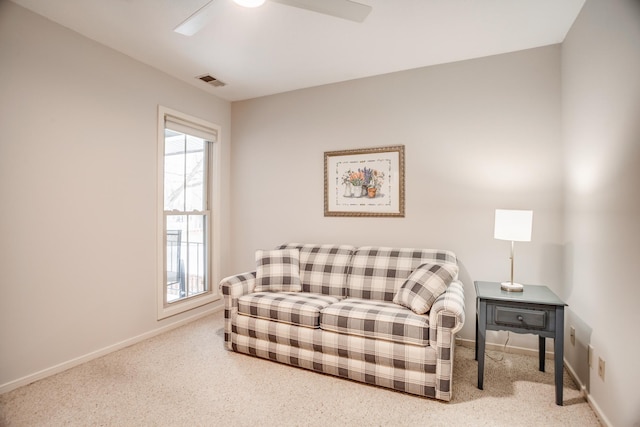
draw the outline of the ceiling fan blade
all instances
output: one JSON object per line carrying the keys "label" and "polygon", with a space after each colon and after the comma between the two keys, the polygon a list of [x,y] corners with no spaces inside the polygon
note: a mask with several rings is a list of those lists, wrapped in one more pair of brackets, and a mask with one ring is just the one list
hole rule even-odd
{"label": "ceiling fan blade", "polygon": [[[357,22],[362,23],[372,10],[371,6],[359,3],[349,0],[270,0],[275,2],[316,12]],[[190,37],[208,25],[215,12],[215,7],[211,7],[220,0],[210,0],[175,28],[173,31]]]}
{"label": "ceiling fan blade", "polygon": [[205,4],[174,29],[175,32],[188,36],[192,36],[210,23],[213,14],[216,8],[211,7],[217,0],[211,0]]}
{"label": "ceiling fan blade", "polygon": [[316,12],[357,22],[362,23],[370,12],[373,7],[349,0],[270,0],[275,2]]}

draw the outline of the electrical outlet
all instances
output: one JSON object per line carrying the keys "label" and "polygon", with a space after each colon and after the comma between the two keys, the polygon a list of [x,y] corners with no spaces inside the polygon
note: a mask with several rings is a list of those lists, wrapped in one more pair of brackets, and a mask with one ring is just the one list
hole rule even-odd
{"label": "electrical outlet", "polygon": [[570,326],[570,340],[571,344],[575,346],[575,328],[572,324],[572,326]]}
{"label": "electrical outlet", "polygon": [[601,358],[599,358],[598,363],[598,374],[600,378],[604,381],[605,377],[605,361]]}
{"label": "electrical outlet", "polygon": [[589,345],[587,347],[588,352],[587,354],[588,362],[588,366],[590,369],[593,365],[593,346]]}

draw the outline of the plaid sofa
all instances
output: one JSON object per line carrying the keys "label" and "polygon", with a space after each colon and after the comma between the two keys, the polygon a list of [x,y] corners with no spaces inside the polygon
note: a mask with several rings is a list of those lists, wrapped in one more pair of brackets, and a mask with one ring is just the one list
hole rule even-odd
{"label": "plaid sofa", "polygon": [[394,295],[415,269],[426,263],[457,264],[456,255],[450,251],[421,249],[302,244],[284,244],[277,249],[296,249],[299,253],[299,273],[302,290],[298,292],[256,292],[256,271],[224,278],[220,284],[225,304],[225,347],[230,350],[315,371],[422,396],[449,401],[452,395],[452,374],[456,333],[462,328],[465,319],[463,285],[455,278],[435,301],[428,312],[421,315],[393,302]]}

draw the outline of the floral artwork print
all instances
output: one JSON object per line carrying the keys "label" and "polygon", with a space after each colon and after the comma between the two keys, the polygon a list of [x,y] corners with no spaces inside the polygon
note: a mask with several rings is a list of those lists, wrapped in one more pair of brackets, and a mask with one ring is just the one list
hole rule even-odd
{"label": "floral artwork print", "polygon": [[404,216],[404,146],[338,151],[325,153],[325,216]]}
{"label": "floral artwork print", "polygon": [[342,176],[342,184],[345,186],[344,197],[359,197],[366,196],[370,198],[379,197],[384,180],[385,172],[370,168],[365,167],[361,169],[359,167],[357,171],[347,170]]}

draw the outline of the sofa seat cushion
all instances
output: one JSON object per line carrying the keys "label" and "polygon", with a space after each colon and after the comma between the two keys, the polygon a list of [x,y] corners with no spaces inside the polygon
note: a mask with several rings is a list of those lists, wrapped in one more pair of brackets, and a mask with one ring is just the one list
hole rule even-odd
{"label": "sofa seat cushion", "polygon": [[349,298],[330,305],[322,310],[320,318],[320,328],[329,331],[386,340],[398,343],[426,346],[429,344],[429,320],[427,316],[421,316],[404,307],[399,306],[394,303],[355,298]]}
{"label": "sofa seat cushion", "polygon": [[338,302],[338,298],[326,295],[296,292],[258,292],[242,296],[238,300],[238,312],[244,315],[313,328],[318,328],[320,324],[319,317],[321,310],[333,303]]}

